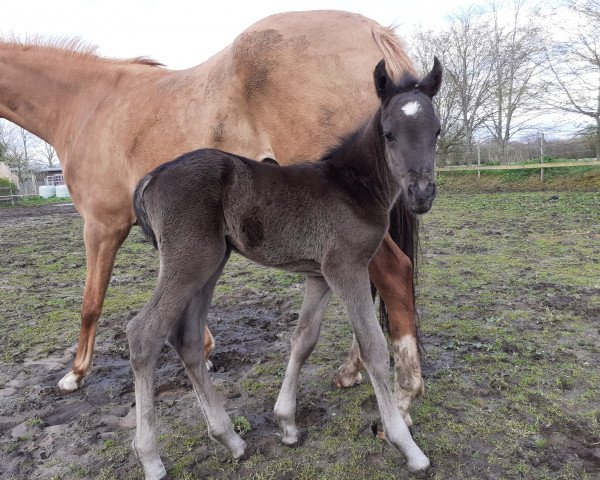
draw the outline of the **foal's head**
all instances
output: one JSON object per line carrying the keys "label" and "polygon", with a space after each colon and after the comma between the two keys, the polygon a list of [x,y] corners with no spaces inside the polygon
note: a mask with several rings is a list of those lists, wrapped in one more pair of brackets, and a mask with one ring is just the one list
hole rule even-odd
{"label": "foal's head", "polygon": [[420,81],[407,76],[396,85],[386,72],[384,60],[379,63],[374,72],[375,85],[377,94],[381,100],[381,124],[386,158],[393,175],[399,180],[407,204],[416,214],[425,213],[430,209],[436,194],[436,187],[434,182],[435,148],[437,137],[440,131],[440,123],[434,110],[432,98],[440,89],[442,78],[442,68],[438,59],[434,57],[433,69]]}

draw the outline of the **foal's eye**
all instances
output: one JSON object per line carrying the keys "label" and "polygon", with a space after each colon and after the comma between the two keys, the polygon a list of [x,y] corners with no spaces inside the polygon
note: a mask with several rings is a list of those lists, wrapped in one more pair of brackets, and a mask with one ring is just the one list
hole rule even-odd
{"label": "foal's eye", "polygon": [[389,142],[395,141],[396,140],[395,136],[391,133],[389,132],[385,132],[384,135],[385,140]]}
{"label": "foal's eye", "polygon": [[439,128],[436,133],[436,137],[440,137],[439,136],[441,132],[441,131]]}

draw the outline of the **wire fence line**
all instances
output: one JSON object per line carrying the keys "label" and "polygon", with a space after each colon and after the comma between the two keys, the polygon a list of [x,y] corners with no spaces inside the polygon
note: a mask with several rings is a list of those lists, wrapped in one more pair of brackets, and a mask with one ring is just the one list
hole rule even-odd
{"label": "wire fence line", "polygon": [[452,152],[438,153],[436,160],[437,169],[456,166],[493,165],[500,165],[521,164],[537,162],[542,163],[549,160],[584,160],[588,161],[599,160],[596,156],[595,147],[588,139],[561,141],[545,141],[543,134],[527,143],[510,143],[503,148],[493,143],[480,143],[467,147],[462,146],[456,147]]}

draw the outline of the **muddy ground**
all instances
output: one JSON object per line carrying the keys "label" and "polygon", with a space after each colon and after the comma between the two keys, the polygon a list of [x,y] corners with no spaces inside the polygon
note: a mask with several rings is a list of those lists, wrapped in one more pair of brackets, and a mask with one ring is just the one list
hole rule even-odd
{"label": "muddy ground", "polygon": [[[428,479],[600,479],[600,193],[537,193],[440,195],[432,212],[423,218],[423,250],[418,289],[424,355],[425,396],[413,406],[414,437],[434,462]],[[130,449],[134,423],[132,377],[127,357],[124,326],[150,297],[157,271],[157,256],[135,227],[119,254],[99,328],[93,373],[79,392],[61,396],[55,385],[70,365],[78,332],[78,312],[85,274],[81,222],[71,205],[51,205],[34,207],[0,208],[0,479],[58,478],[141,479],[141,470]],[[367,377],[362,385],[343,392],[331,388],[331,378],[350,344],[350,330],[337,300],[329,308],[319,345],[303,371],[297,419],[305,438],[299,447],[291,449],[280,444],[271,412],[283,374],[291,331],[294,326],[303,288],[300,276],[259,268],[234,255],[219,285],[209,321],[217,342],[212,378],[227,399],[227,410],[255,454],[241,464],[231,461],[224,448],[209,440],[203,418],[179,361],[168,348],[163,349],[156,380],[163,459],[172,478],[335,479],[377,479],[410,478],[401,455],[372,436],[371,424],[378,418],[374,396]]]}

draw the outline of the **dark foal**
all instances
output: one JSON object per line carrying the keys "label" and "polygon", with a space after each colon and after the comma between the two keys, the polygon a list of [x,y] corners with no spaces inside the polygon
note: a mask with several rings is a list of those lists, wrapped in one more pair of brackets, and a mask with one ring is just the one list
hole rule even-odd
{"label": "dark foal", "polygon": [[217,150],[204,149],[189,153],[154,170],[137,185],[134,201],[139,224],[161,253],[158,284],[148,305],[128,324],[127,333],[135,382],[137,424],[134,445],[148,480],[161,478],[166,474],[158,452],[154,403],[154,369],[165,338],[178,351],[198,398],[212,437],[228,447],[235,459],[243,456],[246,444],[234,431],[222,401],[205,370],[202,352],[204,327],[214,288],[232,249],[261,264],[307,274],[306,291],[297,326],[291,341],[291,355],[275,409],[285,444],[296,444],[299,435],[295,423],[297,385],[301,367],[317,343],[321,321],[332,292],[339,295],[345,306],[374,388],[387,440],[405,455],[410,471],[426,469],[430,462],[413,440],[392,396],[389,378],[389,357],[386,342],[375,315],[367,265],[388,230],[389,211],[402,191],[413,211],[427,212],[435,196],[434,157],[439,125],[431,100],[441,85],[442,69],[436,58],[431,72],[421,81],[408,77],[394,85],[381,61],[374,70],[375,87],[382,104],[370,121],[320,162],[283,167],[257,162]]}

